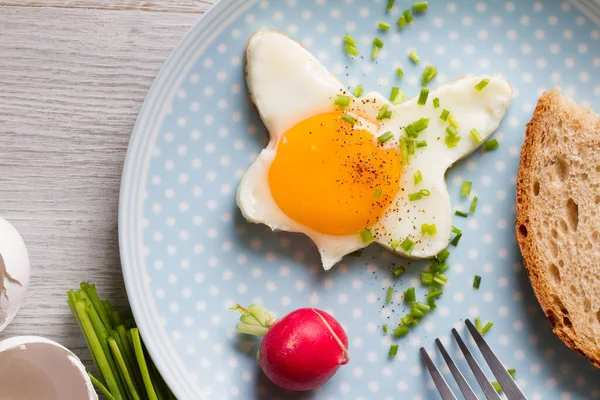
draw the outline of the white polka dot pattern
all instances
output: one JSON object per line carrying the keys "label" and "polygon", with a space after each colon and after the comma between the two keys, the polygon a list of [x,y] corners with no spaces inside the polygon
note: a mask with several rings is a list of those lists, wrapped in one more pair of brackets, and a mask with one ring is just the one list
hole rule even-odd
{"label": "white polka dot pattern", "polygon": [[[311,396],[291,396],[272,386],[257,369],[255,357],[258,341],[235,334],[236,316],[227,310],[236,303],[261,302],[281,315],[310,303],[333,313],[348,331],[352,361],[314,395],[320,399],[436,399],[435,390],[419,359],[417,348],[424,345],[441,365],[432,340],[439,336],[454,355],[458,349],[449,336],[451,327],[462,327],[461,319],[478,317],[496,322],[486,337],[508,366],[517,368],[518,382],[532,399],[598,398],[596,370],[557,341],[535,301],[520,260],[513,233],[515,182],[524,130],[540,92],[557,85],[580,102],[600,109],[600,27],[593,21],[600,21],[600,7],[592,0],[552,1],[472,1],[430,2],[430,10],[402,31],[395,26],[396,17],[413,2],[399,0],[388,15],[383,0],[233,0],[220,3],[183,41],[157,79],[135,128],[124,176],[121,210],[121,242],[125,277],[132,305],[151,353],[179,399],[303,399]],[[372,245],[359,257],[348,257],[327,274],[320,268],[318,254],[310,241],[299,235],[271,232],[264,227],[246,223],[235,205],[235,192],[241,175],[264,145],[265,129],[246,96],[243,75],[244,46],[251,35],[264,27],[280,30],[301,42],[347,85],[389,93],[390,86],[400,86],[410,97],[420,90],[420,75],[425,64],[435,64],[440,72],[434,84],[446,82],[464,74],[503,73],[515,89],[515,101],[495,135],[502,147],[493,153],[478,152],[447,174],[454,210],[467,210],[471,201],[459,196],[462,181],[471,180],[479,201],[475,215],[453,221],[464,233],[459,245],[451,249],[449,281],[437,309],[403,340],[382,337],[382,324],[394,326],[407,310],[400,295],[407,287],[419,284],[420,272],[428,263],[406,261]],[[340,47],[344,33],[352,32],[364,57],[350,60]],[[375,35],[386,43],[375,63],[367,59]],[[417,66],[407,60],[408,48],[415,48],[423,61]],[[390,270],[399,264],[408,267],[404,277],[393,280]],[[396,360],[387,359],[387,350],[396,341],[400,346]],[[387,20],[393,27],[387,32],[377,32],[376,21]],[[388,286],[396,288],[392,304],[383,305]],[[480,290],[471,289],[475,274],[482,276]],[[406,77],[398,80],[394,68],[402,66]]]}

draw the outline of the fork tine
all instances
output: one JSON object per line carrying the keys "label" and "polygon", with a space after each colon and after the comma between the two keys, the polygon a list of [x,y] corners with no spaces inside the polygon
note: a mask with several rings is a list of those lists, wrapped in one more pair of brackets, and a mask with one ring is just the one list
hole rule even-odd
{"label": "fork tine", "polygon": [[429,356],[425,349],[421,346],[420,352],[425,364],[427,367],[438,390],[443,400],[457,400],[452,391],[443,377]]}
{"label": "fork tine", "polygon": [[444,359],[457,383],[466,400],[478,400],[478,398],[448,353],[439,339],[436,339],[435,341]]}
{"label": "fork tine", "polygon": [[485,395],[488,400],[497,400],[501,399],[500,397],[487,378],[479,365],[456,330],[453,327],[452,332],[472,371],[474,375],[482,389]]}
{"label": "fork tine", "polygon": [[482,336],[468,318],[465,323],[470,333],[471,334],[494,375],[502,387],[503,391],[509,400],[526,400],[526,398],[506,369],[498,358],[485,341]]}

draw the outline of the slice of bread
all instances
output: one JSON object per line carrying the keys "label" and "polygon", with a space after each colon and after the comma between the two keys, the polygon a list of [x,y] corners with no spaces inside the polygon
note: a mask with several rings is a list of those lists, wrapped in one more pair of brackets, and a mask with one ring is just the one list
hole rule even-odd
{"label": "slice of bread", "polygon": [[553,331],[567,346],[583,354],[596,366],[600,368],[600,117],[591,110],[577,105],[571,100],[561,95],[560,90],[553,90],[542,95],[539,100],[532,119],[527,125],[525,141],[522,149],[520,167],[517,185],[517,212],[516,231],[524,262],[535,293],[540,304],[553,327]]}

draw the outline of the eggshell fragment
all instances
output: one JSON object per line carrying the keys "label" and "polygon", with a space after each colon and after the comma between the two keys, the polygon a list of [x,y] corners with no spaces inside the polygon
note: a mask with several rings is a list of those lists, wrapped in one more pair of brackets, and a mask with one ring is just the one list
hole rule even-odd
{"label": "eggshell fragment", "polygon": [[33,336],[22,336],[11,338],[0,342],[0,378],[1,398],[16,400],[42,399],[51,400],[97,400],[98,397],[88,376],[84,366],[78,358],[69,350],[57,343],[45,338]]}
{"label": "eggshell fragment", "polygon": [[25,297],[29,283],[30,273],[30,263],[27,249],[22,238],[13,226],[4,219],[0,217],[0,331],[2,331],[15,316]]}

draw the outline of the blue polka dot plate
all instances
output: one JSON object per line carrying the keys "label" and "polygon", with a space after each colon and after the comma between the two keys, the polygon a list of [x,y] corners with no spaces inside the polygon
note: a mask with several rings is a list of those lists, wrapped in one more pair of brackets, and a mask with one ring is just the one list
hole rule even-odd
{"label": "blue polka dot plate", "polygon": [[[129,298],[149,352],[178,399],[434,399],[439,398],[417,352],[422,345],[442,364],[432,342],[439,336],[454,354],[459,350],[449,336],[452,327],[463,329],[462,319],[478,317],[496,323],[485,337],[507,366],[515,368],[518,383],[530,399],[599,399],[598,371],[556,339],[532,292],[520,258],[514,232],[516,176],[525,127],[541,92],[558,85],[578,102],[600,109],[600,4],[599,0],[431,1],[429,10],[404,29],[396,28],[395,20],[413,2],[397,0],[389,13],[384,0],[229,0],[218,2],[184,38],[163,67],[147,97],[132,136],[123,175],[120,205],[120,240],[123,269]],[[396,340],[382,334],[382,324],[394,325],[406,311],[400,294],[411,285],[421,292],[420,275],[427,262],[411,262],[372,245],[358,257],[346,257],[330,271],[323,271],[316,247],[303,235],[278,232],[244,221],[234,201],[240,176],[265,145],[266,131],[248,99],[243,70],[245,46],[251,35],[264,28],[279,30],[300,42],[350,88],[360,83],[367,89],[387,94],[392,86],[399,86],[410,96],[418,95],[423,65],[438,66],[437,85],[467,74],[502,73],[515,89],[515,99],[494,137],[501,143],[497,152],[476,152],[446,174],[454,209],[468,209],[469,201],[459,195],[463,180],[473,181],[472,193],[479,197],[477,212],[467,218],[455,218],[454,225],[463,230],[463,237],[449,258],[448,283],[435,311],[426,317],[407,337]],[[255,358],[258,342],[234,333],[238,317],[227,309],[237,303],[261,302],[281,316],[295,308],[308,305],[315,292],[315,306],[332,313],[346,328],[352,360],[331,381],[312,393],[290,393],[274,387],[258,369]],[[366,58],[349,59],[342,48],[343,35],[349,31],[367,55],[376,35],[386,42],[375,63]],[[416,48],[423,62],[416,66],[408,60],[408,49]],[[391,268],[406,265],[407,272],[399,279],[393,279]],[[387,32],[377,31],[378,20],[388,21],[393,27]],[[385,305],[387,287],[395,286],[394,302]],[[392,360],[387,355],[391,343],[399,343],[398,355]],[[482,276],[480,290],[472,289],[473,276]],[[398,79],[395,68],[404,69],[404,79]]]}

